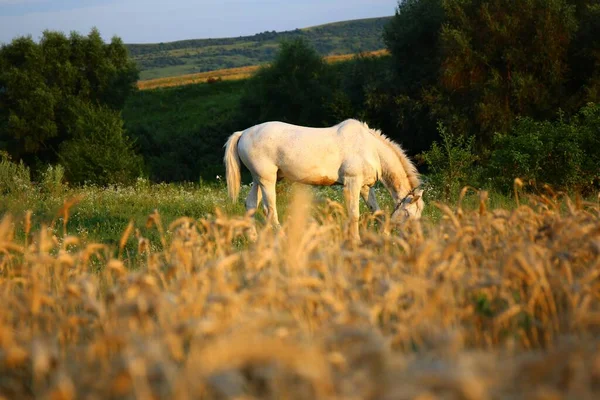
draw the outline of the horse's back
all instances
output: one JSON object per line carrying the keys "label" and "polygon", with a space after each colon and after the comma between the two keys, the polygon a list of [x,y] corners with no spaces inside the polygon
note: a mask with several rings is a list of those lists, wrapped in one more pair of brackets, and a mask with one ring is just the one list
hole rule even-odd
{"label": "horse's back", "polygon": [[272,121],[253,126],[244,131],[240,140],[240,150],[249,153],[259,153],[264,156],[268,155],[273,156],[280,153],[295,152],[313,152],[317,149],[325,149],[332,150],[340,145],[332,134],[336,131],[331,128],[322,128],[304,127],[278,121]]}
{"label": "horse's back", "polygon": [[360,137],[360,125],[345,121],[332,127],[318,128],[300,126],[277,121],[273,121],[260,124],[247,129],[242,135],[239,142],[239,153],[242,160],[247,167],[258,173],[272,173],[276,170],[278,175],[293,180],[303,181],[308,183],[327,182],[340,182],[340,170],[349,157],[360,158],[365,151],[365,138]]}
{"label": "horse's back", "polygon": [[242,136],[243,144],[248,151],[252,148],[270,149],[272,150],[280,148],[286,149],[295,148],[302,148],[309,152],[316,148],[332,150],[347,147],[348,143],[352,142],[354,144],[365,142],[365,131],[361,123],[355,120],[350,119],[329,127],[309,127],[301,126],[279,121],[272,121],[259,124],[245,130]]}

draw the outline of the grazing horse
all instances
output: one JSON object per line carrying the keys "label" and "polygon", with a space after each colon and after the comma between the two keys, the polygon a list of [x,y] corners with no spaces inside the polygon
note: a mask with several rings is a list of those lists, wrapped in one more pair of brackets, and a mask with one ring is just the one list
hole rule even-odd
{"label": "grazing horse", "polygon": [[241,161],[248,168],[253,178],[253,184],[245,203],[247,211],[256,209],[262,198],[268,221],[276,227],[280,227],[276,207],[276,182],[282,179],[313,185],[329,186],[338,184],[344,186],[345,199],[350,221],[350,237],[360,241],[358,230],[359,210],[359,194],[373,212],[379,210],[373,186],[380,179],[393,198],[395,206],[391,219],[400,217],[420,218],[424,205],[418,171],[399,145],[393,142],[379,131],[369,128],[367,124],[353,119],[348,119],[332,127],[318,128],[306,127],[275,121],[267,122],[233,133],[226,141],[224,161],[226,168],[226,179],[230,198],[235,201],[239,193],[241,181]]}

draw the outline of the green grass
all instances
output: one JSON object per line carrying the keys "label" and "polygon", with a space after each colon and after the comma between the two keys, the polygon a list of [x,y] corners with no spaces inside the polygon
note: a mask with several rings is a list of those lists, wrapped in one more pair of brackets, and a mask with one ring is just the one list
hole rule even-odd
{"label": "green grass", "polygon": [[[64,221],[59,211],[66,200],[80,197],[79,201],[70,208],[69,217],[66,227],[67,234],[78,236],[85,244],[100,243],[108,245],[113,253],[117,251],[120,238],[131,220],[142,236],[149,239],[153,248],[161,248],[160,237],[156,227],[146,227],[148,217],[156,210],[160,216],[164,229],[177,219],[184,216],[196,219],[214,216],[217,208],[229,216],[243,216],[245,212],[244,201],[250,188],[249,181],[244,181],[238,201],[233,203],[228,199],[225,183],[153,184],[141,178],[135,185],[104,188],[89,186],[78,188],[60,187],[52,193],[32,188],[19,193],[8,194],[0,198],[0,209],[14,217],[18,242],[24,240],[24,221],[27,210],[32,210],[32,231],[38,231],[42,224],[53,225],[53,232],[59,238],[63,236]],[[277,184],[277,204],[280,221],[285,221],[292,185],[284,181]],[[326,198],[344,204],[342,187],[312,187],[317,205]],[[515,207],[515,203],[511,198],[491,192],[487,207],[511,209]],[[389,215],[393,208],[391,196],[379,182],[376,186],[376,194],[380,207]],[[442,212],[433,205],[433,198],[425,197],[426,207],[423,214],[423,220],[438,223],[442,217]],[[475,209],[478,205],[477,194],[469,193],[462,204],[464,209]],[[125,248],[125,255],[134,254],[138,242],[132,234]],[[261,208],[256,215],[260,226],[266,222]],[[367,205],[360,199],[360,214],[368,213]],[[167,231],[167,238],[172,233]]]}
{"label": "green grass", "polygon": [[[64,220],[60,212],[63,202],[80,196],[80,201],[71,207],[68,222],[66,226],[67,234],[77,236],[86,243],[100,243],[110,245],[114,251],[118,248],[118,243],[130,220],[134,222],[134,226],[139,229],[142,236],[149,238],[153,246],[160,247],[160,238],[156,228],[146,228],[146,221],[156,209],[165,228],[177,218],[184,216],[196,219],[206,217],[218,208],[229,214],[244,214],[243,203],[233,204],[227,198],[227,193],[223,185],[209,184],[151,184],[147,181],[140,179],[136,185],[105,188],[90,186],[62,190],[51,195],[41,190],[28,190],[27,194],[10,194],[0,198],[0,208],[13,216],[19,241],[23,240],[25,215],[29,209],[32,213],[32,231],[38,231],[42,224],[53,225],[53,233],[62,238]],[[133,252],[137,241],[131,236],[125,251]]]}
{"label": "green grass", "polygon": [[382,36],[383,28],[391,17],[383,17],[339,22],[285,32],[263,32],[255,35],[235,38],[193,39],[166,43],[148,44],[127,44],[130,54],[141,69],[140,78],[144,80],[252,65],[260,65],[272,61],[282,40],[297,38],[304,38],[323,56],[373,51],[385,48]]}

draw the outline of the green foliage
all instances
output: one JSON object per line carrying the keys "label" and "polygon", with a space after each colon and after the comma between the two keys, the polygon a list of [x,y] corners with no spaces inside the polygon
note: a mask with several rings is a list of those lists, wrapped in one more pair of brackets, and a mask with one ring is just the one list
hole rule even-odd
{"label": "green foliage", "polygon": [[530,0],[508,3],[502,0],[445,0],[443,3],[447,19],[441,30],[442,60],[440,87],[451,103],[454,110],[470,120],[481,144],[489,145],[493,132],[509,130],[514,119],[519,115],[526,115],[537,118],[550,118],[564,98],[564,88],[568,74],[567,51],[577,29],[577,22],[574,11],[567,0]]}
{"label": "green foliage", "polygon": [[420,157],[429,167],[428,181],[431,187],[430,192],[441,192],[441,196],[444,201],[451,201],[456,199],[462,187],[468,184],[472,184],[476,177],[474,173],[474,166],[478,158],[474,152],[474,137],[465,137],[461,135],[454,135],[445,128],[442,123],[438,123],[438,129],[441,138],[441,142],[435,141],[429,150],[422,153]]}
{"label": "green foliage", "polygon": [[574,5],[579,28],[570,44],[568,56],[568,66],[570,78],[566,82],[567,92],[572,95],[567,104],[570,109],[577,109],[583,106],[588,102],[600,103],[600,34],[600,5],[597,0],[571,0],[570,3]]}
{"label": "green foliage", "polygon": [[120,113],[105,106],[98,106],[84,105],[79,108],[77,119],[72,127],[72,139],[64,142],[60,145],[58,155],[61,163],[65,169],[65,174],[69,182],[81,184],[88,182],[103,185],[118,183],[130,183],[141,174],[142,160],[134,151],[133,143],[125,134]]}
{"label": "green foliage", "polygon": [[399,2],[394,17],[385,27],[383,38],[389,51],[393,55],[396,84],[400,86],[406,94],[414,97],[421,93],[421,88],[435,83],[440,65],[440,58],[439,31],[445,19],[444,11],[441,0],[407,0]]}
{"label": "green foliage", "polygon": [[245,128],[239,121],[240,108],[239,103],[245,81],[222,81],[211,84],[190,85],[160,89],[139,91],[129,99],[123,113],[126,129],[130,136],[136,140],[139,153],[143,155],[150,179],[155,182],[196,182],[200,179],[214,180],[217,175],[224,175],[223,156],[223,144],[234,131]]}
{"label": "green foliage", "polygon": [[561,118],[557,122],[543,121],[536,121],[529,117],[519,118],[510,134],[498,134],[495,138],[495,150],[493,151],[488,173],[498,188],[507,191],[511,189],[513,179],[517,177],[534,185],[549,184],[559,189],[573,188],[588,193],[599,187],[600,183],[600,119],[600,107],[594,104],[590,104],[581,109],[580,113],[569,122]]}
{"label": "green foliage", "polygon": [[0,48],[0,145],[16,159],[23,160],[32,167],[38,159],[41,163],[56,162],[56,149],[72,136],[71,127],[78,117],[77,112],[84,103],[105,105],[117,110],[121,109],[130,93],[134,91],[138,75],[135,65],[128,57],[127,51],[121,40],[115,36],[109,44],[105,44],[97,30],[93,29],[86,38],[74,32],[68,37],[59,32],[45,31],[39,43],[35,43],[30,37],[19,37]]}
{"label": "green foliage", "polygon": [[396,132],[395,136],[414,154],[427,150],[435,140],[440,139],[435,124],[438,119],[442,119],[447,115],[437,116],[432,113],[427,97],[432,88],[437,84],[441,60],[439,37],[439,32],[445,17],[442,0],[407,0],[399,1],[394,18],[386,25],[383,36],[387,47],[391,54],[393,62],[392,66],[393,78],[387,89],[388,97],[385,102],[386,116],[382,118],[385,123],[382,127],[387,132]]}
{"label": "green foliage", "polygon": [[354,118],[367,121],[377,121],[382,112],[385,113],[385,106],[387,99],[387,90],[393,81],[390,56],[376,56],[359,54],[351,60],[335,64],[330,67],[335,75],[334,85],[330,89],[335,92],[333,98],[328,106],[331,119],[337,122],[348,118]]}
{"label": "green foliage", "polygon": [[40,187],[42,191],[50,196],[58,196],[64,192],[67,188],[65,174],[65,170],[63,166],[59,164],[55,165],[48,165],[45,171],[43,171],[41,176]]}
{"label": "green foliage", "polygon": [[250,125],[271,120],[276,120],[309,126],[321,126],[330,123],[325,105],[332,102],[332,91],[334,76],[331,69],[319,54],[304,39],[297,39],[292,41],[282,42],[279,54],[272,64],[259,70],[256,75],[249,80],[239,107],[246,113],[246,122]]}
{"label": "green foliage", "polygon": [[29,168],[21,161],[18,163],[13,162],[8,154],[4,151],[0,151],[0,194],[5,195],[23,195],[32,189],[32,186]]}
{"label": "green foliage", "polygon": [[387,118],[377,121],[393,132],[408,147],[417,151],[427,149],[438,138],[434,123],[439,121],[454,132],[474,136],[477,153],[484,164],[490,154],[494,133],[508,133],[518,117],[529,117],[536,121],[552,119],[561,107],[569,118],[586,102],[596,102],[600,93],[600,40],[597,32],[600,27],[600,7],[595,0],[528,0],[508,3],[500,0],[399,0],[395,15],[385,28],[384,39],[394,61],[394,79],[383,97]]}

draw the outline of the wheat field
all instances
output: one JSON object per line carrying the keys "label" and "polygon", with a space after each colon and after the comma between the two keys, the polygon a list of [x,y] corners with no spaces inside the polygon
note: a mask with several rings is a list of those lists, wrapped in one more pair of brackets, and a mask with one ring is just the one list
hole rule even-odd
{"label": "wheat field", "polygon": [[[210,83],[223,80],[237,80],[246,79],[252,76],[255,72],[259,70],[260,66],[254,65],[252,66],[238,67],[198,73],[181,75],[169,77],[151,79],[138,81],[137,85],[138,89],[143,90],[186,85],[191,84],[206,83]],[[355,54],[346,54],[342,55],[335,55],[324,57],[326,62],[332,63],[349,60],[356,56]],[[373,56],[380,56],[388,54],[388,50],[377,50],[379,51],[367,52],[364,55]]]}
{"label": "wheat field", "polygon": [[[47,226],[32,232],[30,213],[20,222],[7,213],[0,222],[0,394],[3,398],[92,399],[591,399],[600,394],[600,204],[557,194],[530,196],[513,210],[487,208],[487,192],[479,192],[479,207],[470,209],[438,203],[426,204],[440,209],[444,216],[440,222],[414,221],[401,225],[390,222],[386,215],[362,216],[361,244],[346,241],[344,205],[328,200],[318,201],[299,187],[292,197],[281,231],[260,226],[257,242],[246,244],[244,238],[253,221],[250,216],[228,215],[216,209],[213,215],[198,219],[182,217],[165,226],[157,212],[148,216],[147,227],[159,231],[160,243],[153,247],[134,224],[125,227],[118,247],[83,242],[67,230],[70,210],[76,200],[66,202],[58,212],[64,225],[59,236]],[[130,240],[138,244],[136,263],[131,266],[122,250]],[[14,228],[23,223],[26,239],[18,240]]]}

